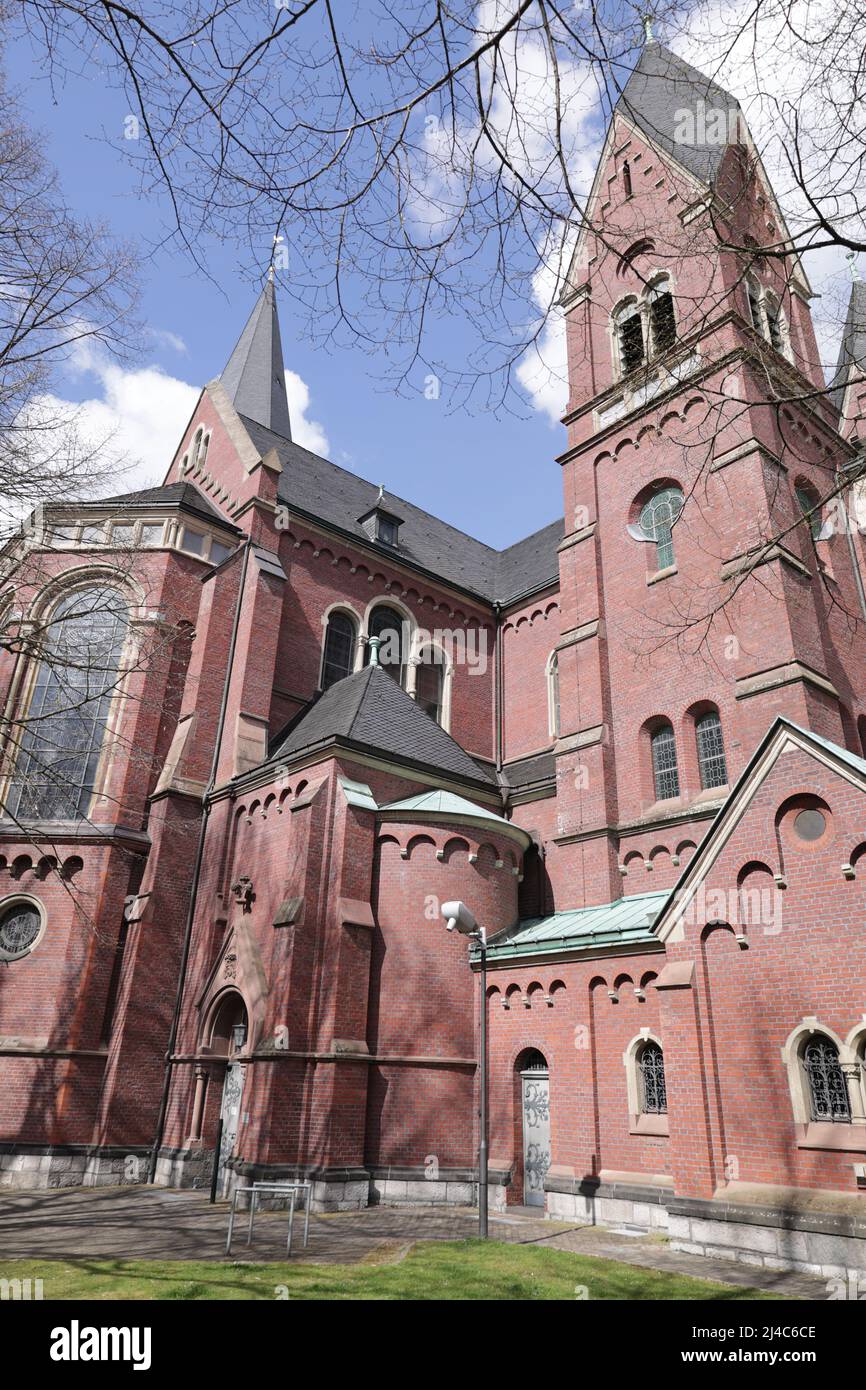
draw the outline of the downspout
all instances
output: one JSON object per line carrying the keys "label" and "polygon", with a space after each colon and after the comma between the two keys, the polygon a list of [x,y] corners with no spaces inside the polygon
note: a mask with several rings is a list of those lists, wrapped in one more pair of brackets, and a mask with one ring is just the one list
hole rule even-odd
{"label": "downspout", "polygon": [[[866,591],[859,560],[853,540],[851,522],[851,484],[847,482],[844,486],[844,526],[850,558],[852,563],[861,611],[866,626]],[[844,475],[850,470],[844,469],[839,471]],[[858,466],[863,467],[862,463]]]}
{"label": "downspout", "polygon": [[227,664],[209,781],[203,797],[203,808],[192,879],[175,1003],[165,1062],[165,1073],[155,1136],[151,1153],[147,1179],[150,1184],[155,1181],[158,1154],[162,1143],[172,1074],[173,1060],[179,1026],[191,945],[192,931],[197,902],[210,809],[210,797],[215,785],[226,720],[228,702],[250,551],[252,543],[248,538],[244,547]]}
{"label": "downspout", "polygon": [[496,771],[500,773],[503,763],[503,728],[502,724],[503,704],[502,696],[503,692],[502,654],[501,643],[502,615],[502,604],[496,600],[493,605],[496,622],[496,627],[494,645],[494,667],[496,743]]}

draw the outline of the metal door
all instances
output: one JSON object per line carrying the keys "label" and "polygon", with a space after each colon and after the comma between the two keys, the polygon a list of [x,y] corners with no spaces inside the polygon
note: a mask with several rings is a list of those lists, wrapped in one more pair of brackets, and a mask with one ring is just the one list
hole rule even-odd
{"label": "metal door", "polygon": [[229,1174],[226,1164],[234,1153],[240,1125],[241,1106],[244,1078],[244,1066],[237,1062],[232,1062],[227,1065],[224,1081],[220,1114],[223,1124],[219,1158],[217,1190],[225,1197]]}
{"label": "metal door", "polygon": [[550,1131],[549,1076],[547,1069],[534,1066],[521,1073],[522,1093],[524,1182],[524,1201],[526,1205],[543,1207],[545,1203],[544,1178],[550,1164]]}

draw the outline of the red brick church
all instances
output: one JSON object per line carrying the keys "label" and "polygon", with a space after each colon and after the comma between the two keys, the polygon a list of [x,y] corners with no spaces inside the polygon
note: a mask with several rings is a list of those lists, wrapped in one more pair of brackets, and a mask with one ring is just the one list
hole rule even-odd
{"label": "red brick church", "polygon": [[786,242],[786,226],[735,99],[658,44],[648,42],[612,117],[561,305],[569,347],[562,519],[500,552],[292,442],[274,285],[267,283],[223,372],[204,388],[161,487],[49,510],[7,549],[2,666],[6,736],[0,869],[0,1184],[27,1187],[146,1181],[207,1187],[216,1162],[222,1190],[262,1177],[309,1176],[318,1208],[473,1201],[478,1132],[478,959],[440,917],[443,900],[463,899],[489,935],[491,1191],[497,1204],[542,1204],[555,1217],[667,1231],[680,1246],[827,1272],[866,1268],[866,560],[854,515],[866,405],[866,285],[855,281],[832,392],[825,391],[803,269],[794,256],[755,257],[752,248]]}

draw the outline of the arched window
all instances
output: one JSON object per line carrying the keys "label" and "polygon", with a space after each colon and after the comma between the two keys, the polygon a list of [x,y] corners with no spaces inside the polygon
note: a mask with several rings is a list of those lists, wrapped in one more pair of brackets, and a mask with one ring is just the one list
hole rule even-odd
{"label": "arched window", "polygon": [[751,276],[747,276],[745,283],[747,302],[751,324],[757,332],[764,336],[764,326],[761,302],[761,292],[759,284]]}
{"label": "arched window", "polygon": [[640,1049],[637,1059],[639,1083],[640,1112],[646,1114],[667,1114],[667,1102],[663,1052],[661,1047],[655,1041],[647,1041]]}
{"label": "arched window", "polygon": [[663,800],[678,797],[680,793],[676,747],[674,731],[669,722],[659,726],[651,735],[652,765],[656,800]]}
{"label": "arched window", "polygon": [[628,161],[625,161],[623,165],[623,182],[625,197],[630,199],[633,193],[631,173]]}
{"label": "arched window", "polygon": [[701,785],[703,790],[726,785],[728,780],[723,738],[720,717],[716,711],[710,711],[702,716],[696,721],[695,730]]}
{"label": "arched window", "polygon": [[654,493],[644,505],[641,511],[639,524],[641,532],[646,539],[655,542],[657,567],[660,571],[674,564],[673,528],[680,516],[684,503],[684,497],[681,489],[674,487],[664,487]]}
{"label": "arched window", "polygon": [[321,681],[321,687],[323,691],[352,672],[354,661],[356,627],[350,616],[344,612],[338,610],[331,613],[328,619],[324,642]]}
{"label": "arched window", "polygon": [[9,814],[21,820],[75,820],[87,815],[93,789],[128,624],[128,611],[118,590],[107,586],[73,591],[56,605],[45,628],[44,642],[23,727],[9,798]]}
{"label": "arched window", "polygon": [[553,737],[559,738],[561,729],[560,688],[558,653],[554,652],[549,659],[548,670],[548,696],[549,718],[549,732]]}
{"label": "arched window", "polygon": [[416,683],[415,694],[416,702],[436,723],[441,723],[443,711],[444,679],[445,668],[443,655],[440,649],[434,646],[426,646],[419,655],[419,662],[416,673]]}
{"label": "arched window", "polygon": [[825,1035],[814,1035],[806,1044],[802,1053],[802,1061],[806,1076],[811,1120],[817,1122],[851,1123],[850,1104],[845,1076],[840,1065],[838,1048]]}
{"label": "arched window", "polygon": [[[405,619],[396,610],[386,605],[379,605],[371,613],[368,625],[368,637],[380,637],[380,644],[378,654],[378,663],[401,684],[403,684],[405,656]],[[368,643],[366,659],[369,664],[371,650]]]}
{"label": "arched window", "polygon": [[764,301],[767,324],[767,335],[771,344],[777,352],[784,355],[785,351],[784,330],[784,317],[778,301],[772,293],[765,293]]}
{"label": "arched window", "polygon": [[201,444],[198,457],[198,461],[199,467],[204,468],[206,463],[210,440],[210,433],[204,436]]}
{"label": "arched window", "polygon": [[676,339],[676,325],[673,301],[669,281],[666,277],[658,280],[650,287],[647,297],[649,306],[651,336],[653,353],[657,355],[671,347]]}
{"label": "arched window", "polygon": [[642,365],[645,359],[644,329],[640,303],[633,301],[621,307],[617,314],[615,322],[621,372],[624,377]]}
{"label": "arched window", "polygon": [[808,522],[810,533],[813,541],[818,540],[822,526],[820,499],[808,486],[802,484],[795,486],[795,494],[801,512]]}

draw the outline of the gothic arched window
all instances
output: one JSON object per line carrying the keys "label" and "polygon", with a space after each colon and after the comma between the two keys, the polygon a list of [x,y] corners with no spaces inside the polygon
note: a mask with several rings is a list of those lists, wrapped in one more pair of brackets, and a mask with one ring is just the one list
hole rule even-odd
{"label": "gothic arched window", "polygon": [[675,558],[673,540],[673,529],[682,512],[684,501],[682,490],[674,486],[662,487],[653,494],[641,509],[639,523],[641,532],[647,540],[655,542],[657,569],[661,570],[673,565]]}
{"label": "gothic arched window", "polygon": [[561,729],[560,687],[558,653],[554,652],[550,659],[548,667],[549,732],[554,737],[559,737]]}
{"label": "gothic arched window", "polygon": [[651,734],[651,751],[655,796],[658,801],[678,797],[680,793],[679,784],[676,745],[673,727],[668,723],[663,723]]}
{"label": "gothic arched window", "polygon": [[661,1047],[653,1041],[647,1041],[642,1047],[637,1058],[640,1083],[640,1102],[641,1112],[647,1114],[667,1114],[667,1102],[663,1052]]}
{"label": "gothic arched window", "polygon": [[822,527],[820,500],[808,485],[800,484],[795,487],[795,494],[800,510],[807,521],[813,542],[819,538]]}
{"label": "gothic arched window", "polygon": [[676,324],[673,301],[669,279],[661,278],[652,285],[647,294],[647,300],[649,304],[649,312],[652,348],[655,355],[662,353],[672,346],[676,339]]}
{"label": "gothic arched window", "polygon": [[433,719],[438,723],[442,722],[445,666],[441,650],[434,646],[427,646],[419,655],[419,662],[416,673],[415,699],[417,704]]}
{"label": "gothic arched window", "polygon": [[[378,663],[401,684],[403,683],[406,644],[404,635],[405,619],[394,609],[387,605],[379,605],[371,613],[368,624],[368,637],[378,637],[380,641],[378,656]],[[369,664],[371,650],[368,643],[366,660]]]}
{"label": "gothic arched window", "polygon": [[615,320],[616,334],[619,353],[621,374],[625,376],[642,365],[645,359],[645,349],[643,319],[640,304],[635,300],[623,306],[618,312]]}
{"label": "gothic arched window", "polygon": [[323,653],[321,680],[321,687],[324,692],[333,684],[351,674],[353,668],[356,633],[356,627],[350,616],[344,612],[337,610],[330,614],[326,629]]}
{"label": "gothic arched window", "polygon": [[726,785],[728,780],[725,752],[720,717],[716,711],[710,711],[702,716],[696,721],[695,730],[701,785],[704,790]]}
{"label": "gothic arched window", "polygon": [[128,611],[118,590],[107,586],[73,591],[58,602],[45,626],[42,649],[23,726],[9,799],[9,814],[21,820],[74,821],[87,815],[106,732],[113,693],[117,687],[120,658],[128,626]]}
{"label": "gothic arched window", "polygon": [[826,1036],[816,1035],[809,1040],[803,1050],[802,1060],[806,1075],[811,1120],[817,1122],[832,1122],[849,1123],[851,1119],[850,1105],[845,1075],[840,1064],[838,1048]]}

